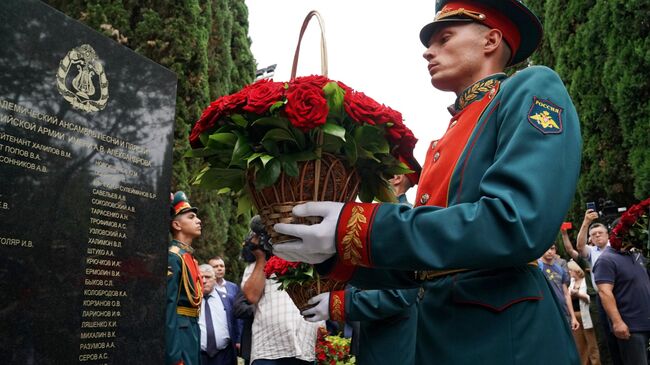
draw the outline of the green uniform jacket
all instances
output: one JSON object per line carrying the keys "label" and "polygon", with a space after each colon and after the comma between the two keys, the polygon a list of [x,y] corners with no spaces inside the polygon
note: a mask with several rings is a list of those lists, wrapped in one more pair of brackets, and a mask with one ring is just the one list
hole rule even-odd
{"label": "green uniform jacket", "polygon": [[[419,305],[417,364],[529,364],[537,361],[556,364],[571,364],[579,362],[570,330],[545,279],[537,268],[528,264],[541,256],[553,242],[575,192],[580,165],[581,140],[577,113],[562,82],[556,73],[544,66],[526,68],[507,79],[504,74],[493,75],[472,85],[459,96],[447,132],[430,146],[419,183],[414,209],[395,204],[347,203],[341,213],[336,235],[337,257],[319,267],[332,277],[345,280],[360,288],[395,288],[412,287],[423,282],[427,292]],[[393,270],[391,280],[375,280],[377,268]]]}
{"label": "green uniform jacket", "polygon": [[[366,364],[379,365],[383,364],[390,365],[398,364],[403,365],[411,365],[415,364],[417,317],[417,299],[418,289],[398,290],[362,290],[352,287],[345,289],[345,313],[347,320],[360,321],[359,346],[359,352],[357,356],[357,364],[362,365]],[[392,349],[388,353],[386,349]]]}
{"label": "green uniform jacket", "polygon": [[[198,320],[198,310],[202,294],[201,281],[198,269],[190,253],[182,248],[183,244],[174,240],[170,246],[168,256],[167,291],[166,316],[166,365],[176,365],[182,360],[184,365],[199,365],[200,343]],[[196,316],[191,315],[195,310]],[[189,296],[186,287],[190,291]]]}

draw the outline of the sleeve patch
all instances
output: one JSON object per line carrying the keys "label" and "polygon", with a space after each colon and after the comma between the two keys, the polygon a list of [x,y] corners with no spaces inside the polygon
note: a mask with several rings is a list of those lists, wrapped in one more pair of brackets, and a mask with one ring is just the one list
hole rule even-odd
{"label": "sleeve patch", "polygon": [[563,130],[563,126],[561,117],[563,109],[547,99],[540,99],[535,96],[527,116],[529,123],[543,134],[560,134]]}

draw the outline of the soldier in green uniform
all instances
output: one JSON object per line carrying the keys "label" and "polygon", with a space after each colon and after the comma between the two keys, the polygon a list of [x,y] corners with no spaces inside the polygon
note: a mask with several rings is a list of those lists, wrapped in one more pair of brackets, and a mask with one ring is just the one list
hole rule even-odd
{"label": "soldier in green uniform", "polygon": [[[580,167],[581,140],[577,113],[559,76],[550,69],[540,66],[528,67],[508,77],[503,71],[505,67],[524,61],[538,46],[542,37],[542,27],[536,16],[518,0],[438,0],[434,20],[421,29],[420,40],[427,49],[424,54],[433,87],[457,94],[456,102],[449,109],[451,116],[445,136],[430,144],[420,179],[415,207],[411,209],[396,204],[312,202],[294,207],[293,214],[300,216],[323,216],[323,221],[315,226],[276,224],[275,231],[301,238],[273,248],[275,254],[288,260],[315,263],[320,271],[335,279],[345,280],[360,288],[397,288],[423,285],[426,290],[418,312],[417,364],[528,364],[533,363],[578,364],[579,360],[568,324],[563,318],[561,306],[535,262],[551,245],[574,195]],[[378,275],[378,271],[391,272],[389,281]]]}
{"label": "soldier in green uniform", "polygon": [[172,196],[170,232],[173,237],[168,252],[167,291],[166,320],[166,365],[199,365],[200,343],[198,320],[200,304],[202,299],[202,283],[200,273],[195,260],[192,255],[193,250],[191,246],[192,241],[201,235],[201,222],[197,215],[198,209],[191,206],[184,192],[180,191]]}

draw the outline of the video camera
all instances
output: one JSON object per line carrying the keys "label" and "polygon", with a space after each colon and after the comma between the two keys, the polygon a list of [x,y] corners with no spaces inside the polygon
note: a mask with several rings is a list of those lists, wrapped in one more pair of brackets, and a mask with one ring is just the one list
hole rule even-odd
{"label": "video camera", "polygon": [[[270,238],[259,215],[255,215],[251,220],[249,225],[250,231],[246,237],[244,243],[243,250],[255,251],[253,250],[263,250],[267,255],[267,257],[271,255],[272,251],[272,247],[270,243]],[[253,241],[257,238],[257,243]]]}

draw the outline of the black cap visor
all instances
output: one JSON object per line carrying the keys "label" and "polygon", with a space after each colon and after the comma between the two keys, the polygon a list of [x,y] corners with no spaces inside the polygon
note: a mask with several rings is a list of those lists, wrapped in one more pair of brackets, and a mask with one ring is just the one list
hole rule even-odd
{"label": "black cap visor", "polygon": [[198,214],[198,208],[194,207],[190,207],[192,208],[185,208],[181,209],[178,213],[172,216],[172,218],[174,218],[181,215],[189,212],[193,212],[196,214]]}
{"label": "black cap visor", "polygon": [[438,20],[430,23],[426,25],[421,29],[419,37],[422,43],[425,47],[429,47],[429,42],[432,36],[444,26],[450,25],[454,25],[454,23],[466,23],[475,21],[469,18],[446,18],[444,19]]}

